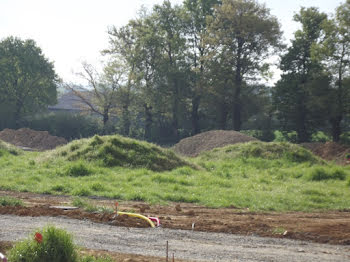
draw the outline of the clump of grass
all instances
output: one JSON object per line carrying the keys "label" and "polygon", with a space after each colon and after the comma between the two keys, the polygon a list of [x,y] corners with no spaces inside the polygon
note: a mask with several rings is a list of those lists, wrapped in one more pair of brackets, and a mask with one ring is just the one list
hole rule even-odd
{"label": "clump of grass", "polygon": [[311,181],[315,181],[332,180],[345,180],[347,176],[347,174],[345,170],[338,168],[330,168],[322,167],[316,166],[318,167],[311,168],[306,176],[307,179]]}
{"label": "clump of grass", "polygon": [[0,197],[0,206],[24,206],[23,201],[19,199],[11,197]]}
{"label": "clump of grass", "polygon": [[7,143],[1,140],[0,141],[0,157],[7,154],[15,155],[15,156],[19,155],[23,153],[23,151],[14,146]]}
{"label": "clump of grass", "polygon": [[40,232],[42,236],[42,241],[34,240],[34,234],[27,239],[20,242],[15,245],[9,252],[9,261],[16,262],[41,262],[45,261],[56,262],[75,262],[79,261],[77,252],[72,240],[72,236],[65,231],[52,226],[48,226]]}
{"label": "clump of grass", "polygon": [[[109,257],[80,256],[78,253],[77,248],[73,243],[73,238],[69,233],[62,229],[57,228],[53,226],[47,226],[41,232],[40,230],[25,240],[17,243],[9,252],[9,261],[14,262],[89,262],[112,262],[113,260]],[[42,239],[36,234],[41,233]]]}
{"label": "clump of grass", "polygon": [[114,260],[112,258],[108,257],[98,257],[90,256],[86,256],[82,258],[78,261],[81,262],[113,262]]}
{"label": "clump of grass", "polygon": [[171,170],[183,166],[187,166],[194,167],[194,165],[187,162],[172,151],[149,143],[127,138],[117,135],[111,136],[94,136],[93,138],[74,141],[53,151],[48,158],[51,160],[61,157],[65,160],[72,161],[77,161],[81,160],[94,161],[105,167],[112,167],[119,166],[131,168],[146,168],[155,171],[162,171]]}
{"label": "clump of grass", "polygon": [[81,162],[75,162],[68,166],[68,167],[65,172],[65,175],[75,177],[87,176],[91,174],[92,172],[86,165],[85,163]]}
{"label": "clump of grass", "polygon": [[92,212],[107,213],[113,213],[114,211],[113,209],[109,207],[101,206],[94,205],[83,199],[78,197],[76,197],[75,199],[74,197],[72,204],[77,207],[81,208],[88,212]]}

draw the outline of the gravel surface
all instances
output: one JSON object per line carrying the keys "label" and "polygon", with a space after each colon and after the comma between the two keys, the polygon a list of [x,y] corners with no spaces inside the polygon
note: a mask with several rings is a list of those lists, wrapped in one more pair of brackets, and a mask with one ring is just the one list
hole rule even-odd
{"label": "gravel surface", "polygon": [[169,242],[169,254],[175,253],[175,257],[184,259],[202,261],[294,261],[298,262],[305,261],[310,262],[317,261],[350,261],[350,246],[344,246],[328,245],[282,239],[263,238],[251,236],[242,236],[219,233],[214,233],[196,232],[180,230],[172,230],[159,228],[155,229],[144,229],[117,227],[104,224],[99,224],[88,221],[77,220],[58,217],[21,217],[9,215],[0,215],[0,241],[16,241],[24,238],[35,229],[40,228],[48,224],[57,226],[65,229],[73,234],[78,245],[91,249],[99,249],[123,253],[136,254],[161,257],[165,257],[165,246],[167,239]]}

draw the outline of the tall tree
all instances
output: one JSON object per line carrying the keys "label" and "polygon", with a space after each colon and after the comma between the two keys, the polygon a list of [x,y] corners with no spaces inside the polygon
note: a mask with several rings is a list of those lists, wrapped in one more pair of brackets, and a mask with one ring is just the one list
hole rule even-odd
{"label": "tall tree", "polygon": [[213,52],[208,56],[229,69],[230,73],[230,88],[233,94],[230,102],[232,106],[232,120],[234,130],[240,130],[242,122],[242,110],[243,106],[242,95],[242,89],[245,81],[252,80],[253,76],[258,76],[261,72],[267,69],[266,59],[275,51],[280,47],[281,32],[279,24],[276,18],[270,14],[269,10],[263,5],[253,0],[223,0],[221,5],[217,7],[212,17],[209,21],[207,43]]}
{"label": "tall tree", "polygon": [[206,88],[205,77],[205,69],[204,58],[207,53],[204,43],[204,38],[207,32],[207,16],[213,15],[214,7],[215,5],[219,4],[220,0],[184,0],[184,11],[185,31],[187,42],[187,56],[191,61],[190,82],[189,80],[190,89],[191,109],[191,113],[192,135],[196,134],[200,132],[199,119],[199,113],[200,103]]}
{"label": "tall tree", "polygon": [[27,114],[36,112],[45,108],[49,105],[55,104],[57,99],[57,86],[59,81],[54,69],[53,64],[43,55],[42,51],[33,40],[22,40],[18,38],[9,37],[0,42],[0,88],[1,92],[0,103],[6,103],[8,108],[11,108],[11,113],[5,117],[13,117],[17,128],[20,124],[21,118]]}
{"label": "tall tree", "polygon": [[82,108],[98,115],[102,117],[103,125],[103,132],[107,133],[107,125],[111,115],[117,106],[118,97],[118,93],[122,88],[122,87],[125,82],[125,72],[123,66],[116,66],[116,62],[112,67],[106,67],[104,74],[99,74],[93,66],[83,62],[83,72],[79,73],[80,77],[86,81],[86,86],[79,86],[71,84],[66,84],[66,88],[74,93],[80,100]]}
{"label": "tall tree", "polygon": [[327,19],[327,14],[319,12],[317,8],[312,7],[310,8],[301,8],[300,12],[294,16],[294,20],[302,24],[302,29],[295,32],[295,38],[285,54],[281,58],[281,69],[283,72],[281,79],[276,85],[274,92],[274,101],[279,117],[288,129],[296,130],[299,142],[305,142],[309,140],[312,132],[320,123],[322,116],[323,103],[318,100],[323,98],[324,91],[329,87],[329,76],[324,73],[321,64],[311,56],[312,48],[315,44],[319,43],[322,31],[322,25]]}
{"label": "tall tree", "polygon": [[341,125],[346,113],[350,112],[350,88],[346,79],[350,77],[350,0],[348,0],[336,9],[336,14],[334,18],[322,24],[324,32],[322,41],[313,47],[313,58],[321,62],[323,66],[333,78],[329,92],[327,103],[333,141],[339,142],[342,131]]}

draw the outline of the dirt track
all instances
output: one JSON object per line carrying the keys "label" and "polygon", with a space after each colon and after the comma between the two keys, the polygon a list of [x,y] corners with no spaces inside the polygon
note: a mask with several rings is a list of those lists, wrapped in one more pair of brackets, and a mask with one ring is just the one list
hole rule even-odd
{"label": "dirt track", "polygon": [[[182,205],[171,204],[167,206],[150,206],[141,202],[120,202],[119,206],[121,210],[131,211],[147,215],[159,217],[164,228],[191,230],[193,222],[195,231],[216,232],[246,235],[255,235],[267,237],[296,239],[316,242],[321,243],[350,245],[350,211],[336,211],[306,213],[300,212],[276,213],[271,212],[267,213],[255,213],[232,207],[233,208],[212,209],[191,204],[180,204]],[[59,205],[70,204],[72,199],[68,197],[4,191],[0,191],[0,196],[7,195],[23,199],[27,207],[19,208],[0,208],[0,214],[13,214],[21,216],[65,216],[78,219],[88,219],[95,222],[107,223],[119,226],[146,227],[147,225],[131,219],[124,220],[121,218],[116,221],[112,219],[113,214],[104,214],[90,213],[80,210],[66,211],[49,208],[50,205]],[[94,199],[95,204],[113,207],[115,202],[112,200]]]}
{"label": "dirt track", "polygon": [[118,227],[81,220],[70,219],[58,217],[20,217],[9,215],[0,215],[0,241],[14,241],[27,237],[30,232],[47,224],[53,224],[66,229],[74,235],[76,240],[79,245],[92,249],[100,249],[125,253],[140,254],[151,256],[164,257],[166,240],[169,240],[170,254],[175,253],[175,257],[189,260],[210,261],[310,261],[350,261],[350,247],[317,244],[283,239],[264,238],[218,233],[194,232],[190,231],[165,229],[137,228]]}

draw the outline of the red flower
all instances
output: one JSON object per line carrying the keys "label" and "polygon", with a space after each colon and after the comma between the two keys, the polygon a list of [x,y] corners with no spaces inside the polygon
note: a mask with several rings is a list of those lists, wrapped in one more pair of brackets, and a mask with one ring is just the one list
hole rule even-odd
{"label": "red flower", "polygon": [[39,243],[41,243],[43,239],[43,238],[42,234],[41,234],[37,232],[36,231],[34,240],[38,242]]}

